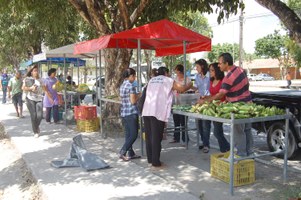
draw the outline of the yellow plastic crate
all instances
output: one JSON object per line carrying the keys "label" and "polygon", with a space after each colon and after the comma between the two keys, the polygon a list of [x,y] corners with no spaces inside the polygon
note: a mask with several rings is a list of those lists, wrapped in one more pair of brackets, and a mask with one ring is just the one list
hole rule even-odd
{"label": "yellow plastic crate", "polygon": [[95,132],[99,130],[100,126],[99,121],[99,117],[97,117],[97,118],[89,120],[77,120],[77,129],[78,131],[87,132]]}
{"label": "yellow plastic crate", "polygon": [[[253,159],[249,159],[245,160],[242,160],[234,163],[234,171],[233,175],[234,179],[234,186],[240,186],[250,184],[255,182],[255,164]],[[216,154],[212,154],[210,160],[211,161],[210,170],[211,176],[221,180],[225,182],[230,183],[230,162],[228,162],[224,160],[221,159],[223,158],[227,158],[229,157],[229,153],[218,153]]]}

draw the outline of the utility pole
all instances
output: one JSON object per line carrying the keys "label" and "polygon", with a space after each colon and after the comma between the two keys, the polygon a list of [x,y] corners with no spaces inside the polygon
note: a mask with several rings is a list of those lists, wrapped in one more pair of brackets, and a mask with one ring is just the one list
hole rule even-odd
{"label": "utility pole", "polygon": [[239,41],[239,66],[242,67],[243,67],[243,20],[244,22],[243,10],[241,10],[241,13],[239,17],[240,28]]}

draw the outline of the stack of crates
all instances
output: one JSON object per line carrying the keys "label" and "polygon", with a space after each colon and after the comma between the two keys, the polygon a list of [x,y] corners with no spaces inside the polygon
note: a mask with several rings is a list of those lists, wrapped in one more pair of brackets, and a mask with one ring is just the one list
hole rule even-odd
{"label": "stack of crates", "polygon": [[[245,159],[247,160],[242,160],[234,163],[234,186],[240,186],[250,184],[255,182],[255,164],[253,159]],[[215,153],[217,154],[212,154],[210,160],[210,170],[211,176],[221,180],[228,183],[230,182],[230,164],[228,160],[229,154],[230,153]]]}
{"label": "stack of crates", "polygon": [[83,132],[94,132],[98,131],[100,127],[99,123],[99,119],[97,116],[97,111],[96,106],[90,106],[83,105],[79,106],[74,106],[74,115],[76,120],[77,126],[77,130]]}

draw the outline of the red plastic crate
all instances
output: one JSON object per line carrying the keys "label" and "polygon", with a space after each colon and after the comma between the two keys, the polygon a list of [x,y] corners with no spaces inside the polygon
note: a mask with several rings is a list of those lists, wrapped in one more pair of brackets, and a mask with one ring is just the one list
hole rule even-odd
{"label": "red plastic crate", "polygon": [[97,118],[97,111],[96,106],[74,106],[74,117],[77,121],[77,119],[82,120],[89,120]]}

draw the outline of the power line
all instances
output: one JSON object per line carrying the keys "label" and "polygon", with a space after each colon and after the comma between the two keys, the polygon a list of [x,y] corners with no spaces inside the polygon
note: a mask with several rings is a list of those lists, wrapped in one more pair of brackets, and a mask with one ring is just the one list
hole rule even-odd
{"label": "power line", "polygon": [[[259,18],[269,16],[274,16],[274,14],[272,13],[259,13],[261,14],[256,14],[252,15],[244,16],[244,20],[249,19]],[[233,18],[221,24],[215,23],[209,26],[214,27],[219,26],[230,23],[234,22],[239,21],[239,17],[234,17],[236,18]]]}

